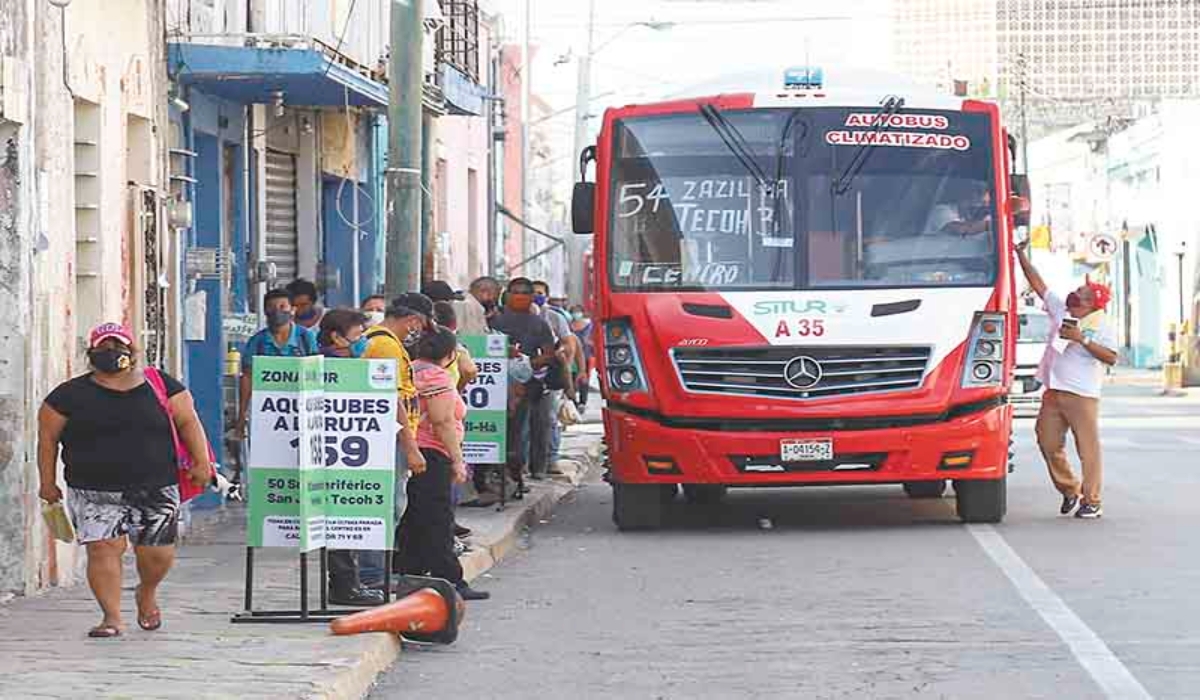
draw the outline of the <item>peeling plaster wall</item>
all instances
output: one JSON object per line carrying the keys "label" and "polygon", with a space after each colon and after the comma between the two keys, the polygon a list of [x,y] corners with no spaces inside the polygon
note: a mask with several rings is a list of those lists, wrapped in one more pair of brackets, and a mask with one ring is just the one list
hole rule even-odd
{"label": "peeling plaster wall", "polygon": [[[36,410],[50,389],[84,370],[80,339],[98,318],[80,318],[76,286],[77,236],[90,235],[99,238],[97,262],[99,292],[92,300],[97,317],[117,320],[134,317],[127,305],[144,296],[128,288],[131,265],[141,265],[141,251],[129,248],[130,230],[127,153],[138,154],[143,184],[161,188],[166,164],[158,124],[165,124],[165,78],[162,15],[155,0],[86,0],[74,3],[64,13],[43,0],[5,0],[0,16],[0,58],[20,60],[27,69],[4,91],[19,90],[26,107],[21,124],[0,117],[0,597],[33,593],[50,585],[67,585],[81,582],[84,557],[76,546],[53,543],[43,528],[37,497]],[[76,231],[75,97],[98,105],[100,156],[96,165],[99,212],[95,231]],[[148,121],[151,128],[127,129],[130,115]]]}
{"label": "peeling plaster wall", "polygon": [[[20,102],[23,114],[0,114],[0,598],[27,591],[34,578],[31,563],[36,561],[40,550],[32,517],[35,503],[35,486],[29,480],[30,426],[26,364],[29,322],[28,280],[30,248],[27,236],[33,216],[32,182],[33,146],[29,121],[31,106],[28,72],[23,72],[13,84],[5,85],[6,96]],[[0,16],[0,56],[30,64],[31,55],[29,0],[8,2]]]}

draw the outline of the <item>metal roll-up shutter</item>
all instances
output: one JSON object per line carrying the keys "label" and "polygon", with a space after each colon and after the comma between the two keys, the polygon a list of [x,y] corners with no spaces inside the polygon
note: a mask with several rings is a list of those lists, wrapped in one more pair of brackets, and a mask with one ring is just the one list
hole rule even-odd
{"label": "metal roll-up shutter", "polygon": [[291,154],[268,150],[266,156],[266,261],[275,263],[277,275],[276,280],[281,285],[294,280],[298,273],[297,174],[296,157]]}

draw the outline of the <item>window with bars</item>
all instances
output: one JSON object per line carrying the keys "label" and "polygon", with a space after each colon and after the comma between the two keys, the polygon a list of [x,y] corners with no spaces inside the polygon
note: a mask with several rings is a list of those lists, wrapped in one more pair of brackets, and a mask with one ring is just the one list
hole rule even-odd
{"label": "window with bars", "polygon": [[440,5],[446,22],[437,33],[436,45],[438,61],[455,67],[475,82],[479,82],[479,15],[478,0],[440,0]]}

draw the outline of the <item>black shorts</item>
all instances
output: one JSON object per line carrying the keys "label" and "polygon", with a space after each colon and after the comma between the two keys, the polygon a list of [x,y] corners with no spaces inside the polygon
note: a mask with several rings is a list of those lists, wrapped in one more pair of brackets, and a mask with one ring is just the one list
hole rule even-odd
{"label": "black shorts", "polygon": [[134,487],[121,491],[99,491],[68,487],[67,504],[76,530],[78,543],[85,544],[127,536],[135,546],[167,546],[175,544],[178,534],[180,498],[177,484],[163,487]]}

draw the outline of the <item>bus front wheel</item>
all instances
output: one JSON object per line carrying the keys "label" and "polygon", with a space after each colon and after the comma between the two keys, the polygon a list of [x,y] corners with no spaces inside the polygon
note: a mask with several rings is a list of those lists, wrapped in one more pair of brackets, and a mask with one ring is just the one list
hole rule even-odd
{"label": "bus front wheel", "polygon": [[648,530],[655,529],[661,526],[663,506],[663,488],[659,485],[613,483],[613,522],[620,531]]}
{"label": "bus front wheel", "polygon": [[968,523],[997,523],[1002,521],[1006,513],[1006,477],[995,480],[963,480],[955,482],[955,489],[957,496],[957,514],[962,521]]}

